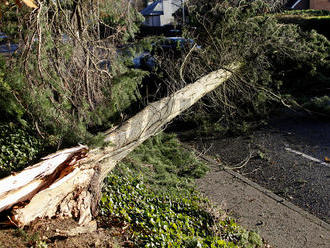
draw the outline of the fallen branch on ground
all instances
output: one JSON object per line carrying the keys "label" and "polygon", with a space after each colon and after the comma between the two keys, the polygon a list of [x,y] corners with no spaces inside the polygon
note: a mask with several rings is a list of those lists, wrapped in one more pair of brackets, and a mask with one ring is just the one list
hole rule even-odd
{"label": "fallen branch on ground", "polygon": [[239,64],[233,64],[227,70],[221,69],[204,76],[194,83],[187,86],[171,95],[149,105],[122,125],[106,135],[105,141],[111,144],[106,148],[89,151],[85,145],[61,151],[47,157],[43,161],[16,174],[0,180],[0,211],[11,208],[11,220],[19,227],[27,225],[37,218],[70,217],[78,219],[80,225],[88,224],[97,213],[97,205],[100,198],[102,182],[115,165],[135,148],[150,137],[156,134],[170,121],[192,105],[205,95],[216,88],[232,76],[232,72],[239,68]]}

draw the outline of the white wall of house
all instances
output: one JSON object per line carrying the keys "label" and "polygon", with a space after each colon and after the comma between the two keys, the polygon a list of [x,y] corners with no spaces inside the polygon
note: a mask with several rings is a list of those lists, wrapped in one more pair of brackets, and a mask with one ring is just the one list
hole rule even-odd
{"label": "white wall of house", "polygon": [[[145,16],[145,20],[144,24],[150,26],[162,26],[172,24],[174,23],[174,19],[173,15],[182,5],[183,0],[162,0],[162,3],[157,5],[157,7],[155,10],[159,11],[162,10],[164,14],[159,16],[153,15],[149,16]],[[149,2],[148,5],[152,3],[153,2]]]}
{"label": "white wall of house", "polygon": [[173,14],[180,8],[182,4],[182,0],[163,0],[163,7],[164,15],[161,16],[161,23],[162,27],[164,25],[173,24],[174,20]]}
{"label": "white wall of house", "polygon": [[163,0],[163,9],[164,15],[161,15],[160,17],[162,27],[164,25],[170,24],[173,20],[172,15],[172,11],[171,0]]}

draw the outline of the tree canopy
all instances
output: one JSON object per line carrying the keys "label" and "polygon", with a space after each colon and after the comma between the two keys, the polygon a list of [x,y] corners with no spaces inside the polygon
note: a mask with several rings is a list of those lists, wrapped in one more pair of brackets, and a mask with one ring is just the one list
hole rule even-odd
{"label": "tree canopy", "polygon": [[[98,1],[82,1],[78,0],[48,1],[38,1],[38,8],[33,11],[21,12],[21,16],[5,16],[2,20],[4,28],[9,21],[16,21],[18,41],[21,45],[10,61],[6,65],[13,73],[5,75],[4,82],[1,86],[4,90],[2,94],[7,97],[3,100],[3,107],[8,101],[15,105],[10,108],[4,108],[5,114],[9,118],[15,117],[20,121],[27,118],[35,125],[41,135],[48,138],[53,144],[84,142],[91,136],[90,131],[104,125],[111,126],[111,119],[120,119],[120,113],[140,97],[137,90],[144,73],[128,67],[129,61],[123,57],[118,47],[128,41],[133,39],[143,18],[126,0]],[[27,0],[26,5],[33,7],[32,2]]]}
{"label": "tree canopy", "polygon": [[[293,101],[302,95],[324,95],[330,80],[330,42],[323,36],[313,31],[304,31],[297,25],[279,23],[275,15],[279,9],[277,2],[271,1],[233,1],[222,0],[206,1],[190,0],[187,4],[189,20],[186,26],[185,35],[191,37],[202,46],[200,53],[188,57],[184,69],[185,81],[189,81],[189,77],[196,78],[211,71],[221,68],[232,61],[241,61],[245,65],[235,79],[227,83],[211,94],[205,104],[208,112],[213,111],[217,116],[215,121],[229,122],[231,127],[237,125],[244,129],[241,124],[248,120],[252,120],[259,116],[267,116],[276,104],[295,105]],[[179,72],[177,74],[176,81],[180,80]]]}

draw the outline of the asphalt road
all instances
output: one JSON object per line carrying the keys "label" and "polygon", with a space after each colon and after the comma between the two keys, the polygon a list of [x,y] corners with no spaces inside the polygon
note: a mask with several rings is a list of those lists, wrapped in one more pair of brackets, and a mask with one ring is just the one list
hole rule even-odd
{"label": "asphalt road", "polygon": [[[235,171],[248,178],[254,182],[270,190],[279,196],[284,198],[328,223],[330,223],[330,163],[326,162],[326,157],[330,158],[330,121],[316,119],[304,114],[289,111],[280,117],[273,120],[270,125],[255,132],[247,136],[233,137],[214,140],[200,138],[198,141],[189,142],[199,150],[211,156],[225,166]],[[243,163],[247,159],[247,163]]]}

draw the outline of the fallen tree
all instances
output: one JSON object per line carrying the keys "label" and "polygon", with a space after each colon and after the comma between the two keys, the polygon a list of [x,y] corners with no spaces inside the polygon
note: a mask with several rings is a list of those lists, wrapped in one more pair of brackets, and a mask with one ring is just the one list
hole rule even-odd
{"label": "fallen tree", "polygon": [[117,162],[122,159],[145,140],[159,132],[167,123],[198,101],[202,97],[216,88],[231,77],[232,73],[239,68],[239,64],[232,64],[226,69],[221,69],[213,72],[167,97],[150,104],[143,110],[116,129],[106,133],[105,141],[110,143],[107,147],[89,151],[88,147],[80,146],[64,150],[48,156],[39,163],[26,169],[19,173],[0,180],[0,211],[12,208],[10,219],[14,224],[20,227],[27,225],[38,218],[67,217],[77,218],[80,225],[90,225],[92,218],[97,212],[97,205],[100,198],[102,183],[107,174],[113,169]]}

